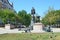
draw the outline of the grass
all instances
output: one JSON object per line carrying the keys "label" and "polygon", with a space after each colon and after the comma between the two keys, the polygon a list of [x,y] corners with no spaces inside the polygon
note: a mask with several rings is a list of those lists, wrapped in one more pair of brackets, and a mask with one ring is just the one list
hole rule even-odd
{"label": "grass", "polygon": [[0,36],[0,40],[60,40],[60,33],[20,33],[22,34],[16,33],[18,34],[1,34]]}

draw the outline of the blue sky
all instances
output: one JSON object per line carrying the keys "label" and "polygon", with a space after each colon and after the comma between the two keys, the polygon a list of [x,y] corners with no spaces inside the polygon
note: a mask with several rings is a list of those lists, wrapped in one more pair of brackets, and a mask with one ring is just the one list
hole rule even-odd
{"label": "blue sky", "polygon": [[42,18],[45,14],[46,13],[43,13],[47,11],[49,7],[54,7],[54,9],[60,9],[60,0],[11,0],[9,1],[14,3],[14,8],[17,12],[22,10],[26,10],[29,14],[31,12],[31,8],[34,7],[36,11],[37,14],[35,15],[40,15]]}

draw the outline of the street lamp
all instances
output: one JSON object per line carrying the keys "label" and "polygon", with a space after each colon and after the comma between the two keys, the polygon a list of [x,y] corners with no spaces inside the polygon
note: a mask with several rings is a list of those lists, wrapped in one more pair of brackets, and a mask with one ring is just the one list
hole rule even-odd
{"label": "street lamp", "polygon": [[8,17],[7,22],[9,25],[10,23],[10,19]]}

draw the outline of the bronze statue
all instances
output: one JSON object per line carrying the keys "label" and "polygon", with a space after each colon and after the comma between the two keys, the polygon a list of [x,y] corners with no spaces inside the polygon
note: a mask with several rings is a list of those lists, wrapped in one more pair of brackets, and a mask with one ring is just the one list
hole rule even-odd
{"label": "bronze statue", "polygon": [[31,13],[33,16],[35,14],[35,10],[33,6],[32,8]]}

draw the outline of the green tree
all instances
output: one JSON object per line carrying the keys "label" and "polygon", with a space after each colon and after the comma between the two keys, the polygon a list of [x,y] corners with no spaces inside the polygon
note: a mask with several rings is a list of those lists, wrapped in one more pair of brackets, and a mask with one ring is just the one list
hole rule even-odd
{"label": "green tree", "polygon": [[18,13],[19,18],[20,17],[22,17],[21,23],[26,26],[28,27],[30,25],[31,19],[31,15],[30,14],[26,14],[28,13],[24,10],[20,11]]}
{"label": "green tree", "polygon": [[45,16],[42,20],[42,23],[46,25],[49,25],[56,24],[58,19],[59,21],[60,19],[60,10],[51,10],[53,9],[49,10],[48,11]]}
{"label": "green tree", "polygon": [[12,24],[13,23],[16,22],[18,25],[18,23],[22,23],[24,25],[28,27],[30,24],[31,19],[31,15],[30,14],[26,14],[28,13],[24,10],[18,12],[18,14],[12,10],[7,9],[3,9],[3,11],[1,8],[0,13],[0,18],[6,25],[8,18]]}
{"label": "green tree", "polygon": [[1,18],[3,22],[6,23],[7,23],[7,19],[8,19],[12,22],[14,22],[16,18],[16,14],[17,15],[14,11],[7,9],[2,9],[4,10],[0,10],[0,20]]}

